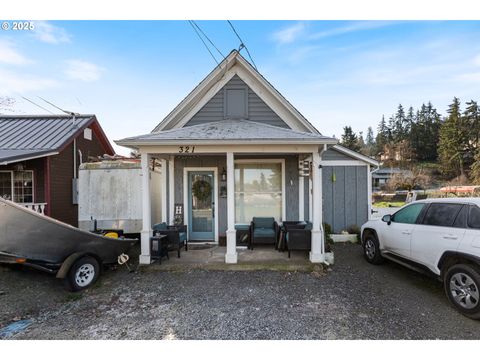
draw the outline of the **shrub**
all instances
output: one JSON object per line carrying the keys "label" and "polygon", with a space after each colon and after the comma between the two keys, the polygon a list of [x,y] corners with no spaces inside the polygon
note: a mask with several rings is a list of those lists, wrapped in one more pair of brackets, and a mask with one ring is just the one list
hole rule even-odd
{"label": "shrub", "polygon": [[331,236],[332,232],[332,228],[330,224],[324,223],[323,224],[324,231],[325,245],[325,250],[326,252],[330,252],[331,250],[331,245],[333,244],[333,240]]}
{"label": "shrub", "polygon": [[357,241],[360,241],[360,236],[361,230],[359,226],[355,224],[353,224],[349,226],[348,225],[347,229],[346,229],[349,234],[356,234],[357,236]]}

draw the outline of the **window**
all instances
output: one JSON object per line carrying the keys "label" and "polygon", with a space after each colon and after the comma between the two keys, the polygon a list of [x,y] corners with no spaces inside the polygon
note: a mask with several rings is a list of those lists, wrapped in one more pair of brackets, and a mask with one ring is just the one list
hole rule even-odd
{"label": "window", "polygon": [[249,163],[239,162],[235,164],[235,223],[249,223],[254,216],[265,217],[275,217],[276,221],[281,221],[283,209],[283,183],[282,162]]}
{"label": "window", "polygon": [[30,203],[34,202],[33,191],[33,171],[27,171],[4,171],[0,172],[0,196],[18,203]]}
{"label": "window", "polygon": [[425,204],[412,204],[396,212],[393,217],[392,221],[398,223],[415,224],[418,217],[418,216],[423,208],[424,208]]}
{"label": "window", "polygon": [[247,88],[226,88],[224,94],[224,119],[248,119],[248,93]]}
{"label": "window", "polygon": [[88,140],[92,140],[92,129],[88,128],[85,128],[84,131],[84,139]]}
{"label": "window", "polygon": [[428,209],[423,222],[424,225],[443,226],[451,227],[463,205],[461,204],[432,203]]}
{"label": "window", "polygon": [[0,172],[0,196],[5,199],[10,200],[12,200],[12,186],[11,173],[10,171],[6,171],[4,172]]}
{"label": "window", "polygon": [[458,214],[453,224],[453,227],[460,228],[467,228],[468,207],[468,205],[464,205]]}
{"label": "window", "polygon": [[480,209],[478,206],[474,205],[470,205],[470,209],[468,219],[468,225],[470,228],[479,229],[480,229]]}

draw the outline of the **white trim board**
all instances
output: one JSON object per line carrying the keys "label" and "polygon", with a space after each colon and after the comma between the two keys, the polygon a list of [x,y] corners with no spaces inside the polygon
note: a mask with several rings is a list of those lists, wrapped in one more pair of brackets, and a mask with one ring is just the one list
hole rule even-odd
{"label": "white trim board", "polygon": [[353,158],[375,166],[379,166],[379,162],[369,157],[352,150],[349,149],[340,145],[337,144],[331,147],[331,148],[337,151],[347,155]]}
{"label": "white trim board", "polygon": [[[184,167],[183,174],[183,201],[184,207],[184,224],[187,224],[189,227],[188,192],[188,173],[194,171],[214,171],[214,189],[215,187],[214,196],[214,202],[215,204],[214,209],[215,213],[214,236],[214,242],[217,243],[219,242],[219,221],[218,202],[219,198],[218,179],[218,167]],[[190,231],[187,231],[187,237],[188,235]]]}
{"label": "white trim board", "polygon": [[[267,159],[256,158],[254,159],[235,159],[233,164],[257,164],[268,163],[280,163],[282,172],[282,217],[280,221],[286,221],[286,188],[285,159],[281,158],[275,159],[271,159],[273,158]],[[240,223],[234,223],[237,224],[242,224]]]}
{"label": "white trim board", "polygon": [[326,166],[369,166],[369,164],[362,161],[356,160],[322,160],[319,165]]}
{"label": "white trim board", "polygon": [[47,157],[60,154],[58,153],[60,152],[50,152],[52,153],[47,153],[20,158],[15,159],[11,160],[4,161],[0,163],[1,166],[19,162],[31,160],[40,158]]}

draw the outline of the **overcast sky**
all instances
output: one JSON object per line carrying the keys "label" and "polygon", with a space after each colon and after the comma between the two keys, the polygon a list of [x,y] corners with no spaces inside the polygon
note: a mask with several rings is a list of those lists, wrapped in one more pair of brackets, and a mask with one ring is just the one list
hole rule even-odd
{"label": "overcast sky", "polygon": [[[376,127],[383,113],[388,117],[399,104],[417,107],[430,100],[442,114],[455,95],[463,101],[480,98],[480,22],[452,21],[307,21],[233,21],[234,25],[247,45],[260,72],[325,135],[341,135],[343,126],[350,125],[356,131],[366,131],[368,126]],[[40,96],[66,109],[82,113],[94,113],[111,140],[150,132],[213,68],[216,64],[188,23],[184,21],[59,21],[55,22],[36,22],[34,31],[0,30],[0,94],[16,97],[15,110],[17,114],[42,114],[46,112],[23,100],[22,95],[55,112],[59,112],[39,100]],[[240,45],[226,21],[198,21],[199,25],[224,55]],[[129,151],[116,147],[117,151],[125,154]]]}

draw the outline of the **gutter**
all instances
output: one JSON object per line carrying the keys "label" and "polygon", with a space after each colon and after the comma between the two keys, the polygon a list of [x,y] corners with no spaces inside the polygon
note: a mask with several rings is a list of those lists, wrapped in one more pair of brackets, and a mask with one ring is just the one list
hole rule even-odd
{"label": "gutter", "polygon": [[133,147],[145,146],[179,145],[182,142],[187,143],[190,145],[216,145],[220,144],[225,145],[294,145],[315,145],[338,144],[336,139],[315,140],[315,139],[304,141],[298,141],[285,139],[277,140],[261,140],[257,141],[256,139],[235,140],[197,140],[185,139],[165,140],[159,139],[154,141],[133,142],[118,140],[114,141],[117,145],[124,146],[135,146]]}
{"label": "gutter", "polygon": [[26,161],[44,157],[47,157],[60,154],[58,153],[60,152],[53,152],[49,153],[44,153],[32,156],[27,157],[15,158],[1,162],[0,161],[0,166],[6,165],[22,161]]}

